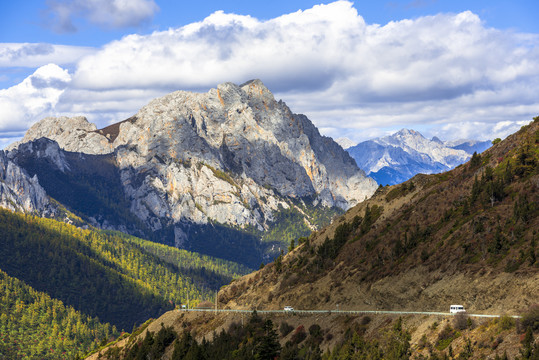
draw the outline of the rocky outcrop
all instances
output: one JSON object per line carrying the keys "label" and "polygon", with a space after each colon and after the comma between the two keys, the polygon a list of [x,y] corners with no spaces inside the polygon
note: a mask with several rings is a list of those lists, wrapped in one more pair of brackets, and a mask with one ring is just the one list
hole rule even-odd
{"label": "rocky outcrop", "polygon": [[[243,237],[240,242],[236,241],[237,253],[241,253],[244,242],[257,251],[264,252],[254,239],[260,240],[262,233],[276,225],[280,211],[289,211],[286,221],[300,231],[291,236],[304,236],[323,221],[327,222],[338,208],[344,210],[371,196],[377,188],[375,181],[367,177],[348,154],[330,138],[323,136],[306,116],[293,114],[283,101],[276,101],[272,93],[257,79],[239,86],[231,83],[222,84],[206,93],[195,93],[178,91],[152,101],[131,118],[99,130],[84,117],[46,118],[29,129],[22,141],[11,147],[15,161],[40,178],[48,194],[94,225],[104,228],[113,228],[199,251],[193,244],[193,239],[216,239],[227,231],[221,225],[234,229],[249,229],[241,234],[226,234],[227,241]],[[310,217],[308,209],[328,212],[323,216]],[[215,243],[211,250],[202,249],[214,256],[219,244]],[[260,258],[253,259],[250,265],[258,266]],[[280,238],[266,241],[287,241]],[[272,251],[279,252],[279,244]]]}
{"label": "rocky outcrop", "polygon": [[19,145],[41,138],[46,138],[55,140],[62,148],[71,151],[78,151],[93,154],[100,154],[114,151],[107,138],[97,132],[97,125],[90,123],[84,116],[68,117],[63,116],[61,117],[47,117],[32,126],[21,140],[10,145],[5,149],[12,150],[17,149]]}
{"label": "rocky outcrop", "polygon": [[4,151],[0,151],[0,207],[15,211],[45,215],[50,214],[53,210],[49,202],[47,195],[44,190],[40,185],[37,176],[29,177],[25,171],[10,160]]}

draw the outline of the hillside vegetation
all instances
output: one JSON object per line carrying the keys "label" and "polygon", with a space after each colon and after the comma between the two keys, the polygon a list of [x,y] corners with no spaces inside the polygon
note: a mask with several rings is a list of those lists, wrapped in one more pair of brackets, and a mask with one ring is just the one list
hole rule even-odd
{"label": "hillside vegetation", "polygon": [[[281,309],[288,305],[298,309],[324,309],[328,312],[315,314],[277,313],[246,319],[240,314],[222,314],[170,311],[130,337],[93,355],[91,359],[127,359],[134,358],[193,359],[234,358],[275,359],[462,359],[507,358],[536,359],[539,354],[538,330],[539,306],[531,306],[539,297],[539,266],[537,245],[539,225],[539,117],[533,122],[480,156],[476,154],[469,162],[448,173],[436,175],[420,175],[401,185],[380,188],[372,198],[350,210],[326,228],[290,243],[291,252],[281,255],[259,270],[236,280],[218,293],[218,307],[236,309]],[[461,316],[350,315],[332,311],[338,309],[438,311],[448,312],[450,304],[463,304],[470,313],[486,312],[503,315],[496,319],[484,319]],[[506,313],[524,316],[516,321]]]}
{"label": "hillside vegetation", "polygon": [[92,354],[87,360],[152,359],[164,359],[181,360],[187,359],[210,360],[216,359],[321,360],[376,359],[380,360],[413,359],[437,360],[448,359],[536,359],[539,355],[539,342],[537,322],[539,318],[539,306],[530,308],[519,321],[507,316],[496,319],[479,319],[466,316],[411,316],[360,314],[356,315],[331,313],[316,314],[282,313],[258,314],[255,310],[251,314],[172,311],[151,322],[146,323],[129,336]]}
{"label": "hillside vegetation", "polygon": [[539,235],[539,117],[532,123],[480,155],[475,154],[469,162],[449,172],[435,175],[419,175],[400,185],[379,188],[372,198],[350,210],[328,227],[300,240],[300,244],[295,250],[262,269],[239,280],[219,293],[220,305],[235,308],[282,308],[285,304],[299,308],[335,308],[338,303],[342,309],[397,309],[446,311],[450,303],[463,303],[470,311],[488,310],[505,312],[518,311],[537,301],[539,294],[539,266],[537,246]]}

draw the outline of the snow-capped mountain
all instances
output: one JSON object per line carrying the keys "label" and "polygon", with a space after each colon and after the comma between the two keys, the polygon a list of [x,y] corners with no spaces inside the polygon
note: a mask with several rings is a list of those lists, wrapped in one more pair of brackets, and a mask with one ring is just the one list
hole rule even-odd
{"label": "snow-capped mountain", "polygon": [[437,173],[449,170],[467,161],[472,155],[474,151],[482,152],[491,145],[491,141],[483,141],[461,140],[445,142],[435,137],[429,140],[418,132],[413,130],[403,129],[395,134],[362,142],[357,145],[346,149],[356,161],[359,167],[380,184],[384,185],[401,183],[419,173]]}
{"label": "snow-capped mountain", "polygon": [[342,138],[335,139],[335,142],[339,144],[345,150],[356,145],[357,143],[350,139],[346,137],[340,137]]}

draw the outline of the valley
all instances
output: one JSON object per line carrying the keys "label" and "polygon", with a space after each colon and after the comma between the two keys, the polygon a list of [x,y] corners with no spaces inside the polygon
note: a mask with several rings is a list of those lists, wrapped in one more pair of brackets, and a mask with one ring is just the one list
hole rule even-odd
{"label": "valley", "polygon": [[[9,295],[1,298],[2,313],[18,315],[2,319],[0,351],[3,356],[58,358],[87,356],[108,360],[137,358],[147,350],[164,359],[183,359],[190,350],[200,359],[234,356],[252,359],[265,341],[285,359],[349,358],[341,351],[368,358],[453,357],[452,350],[473,359],[507,352],[512,359],[520,353],[520,339],[534,321],[539,288],[538,254],[539,119],[450,171],[432,175],[418,174],[398,185],[378,187],[332,139],[322,136],[306,116],[293,114],[282,101],[278,101],[258,79],[239,86],[227,82],[204,94],[177,92],[153,101],[133,117],[100,130],[83,118],[47,118],[33,126],[21,142],[1,152],[0,266]],[[464,325],[446,313],[450,304],[463,304],[468,311]],[[63,341],[39,341],[40,335],[50,330]],[[220,311],[179,311],[184,305],[191,309],[200,304]],[[392,342],[392,333],[405,348]],[[297,310],[283,313],[285,305]]]}

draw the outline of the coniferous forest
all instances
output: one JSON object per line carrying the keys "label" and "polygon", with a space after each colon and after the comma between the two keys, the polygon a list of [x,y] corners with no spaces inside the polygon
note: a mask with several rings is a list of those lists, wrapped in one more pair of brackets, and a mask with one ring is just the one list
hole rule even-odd
{"label": "coniferous forest", "polygon": [[65,306],[61,301],[52,298],[45,293],[37,291],[20,280],[9,276],[4,272],[0,270],[0,359],[43,359],[74,358],[82,355],[87,351],[96,347],[102,339],[106,339],[119,334],[116,328],[108,323],[101,323],[97,318],[84,315],[72,307]]}
{"label": "coniferous forest", "polygon": [[[92,229],[81,229],[65,223],[12,212],[0,208],[0,263],[2,291],[0,297],[1,319],[0,354],[9,358],[25,351],[25,357],[48,358],[69,357],[91,350],[98,343],[118,334],[118,329],[130,331],[134,326],[190,300],[192,306],[204,299],[211,299],[220,287],[250,270],[238,264],[149,242],[119,233]],[[46,347],[50,353],[45,356],[43,351]]]}

